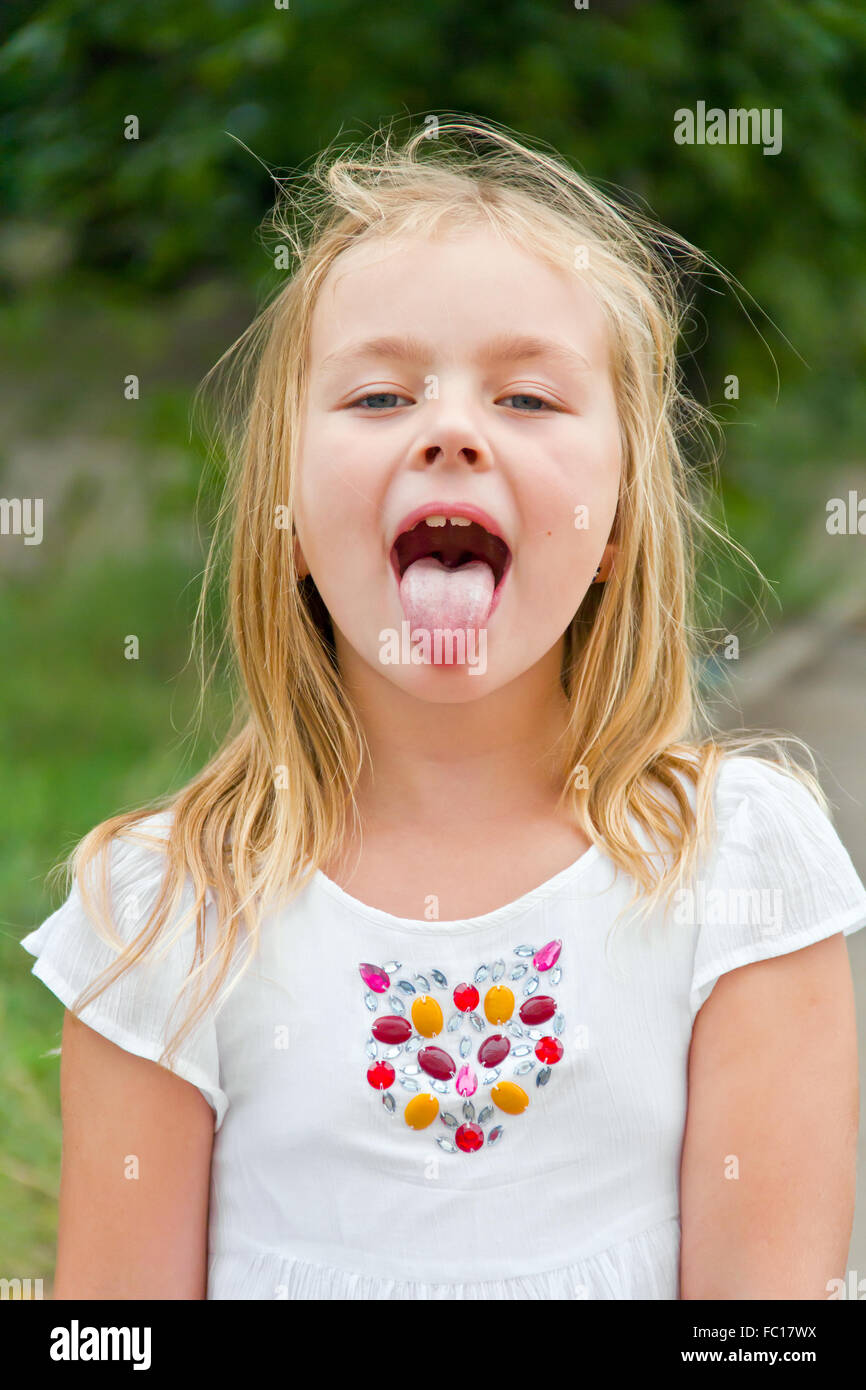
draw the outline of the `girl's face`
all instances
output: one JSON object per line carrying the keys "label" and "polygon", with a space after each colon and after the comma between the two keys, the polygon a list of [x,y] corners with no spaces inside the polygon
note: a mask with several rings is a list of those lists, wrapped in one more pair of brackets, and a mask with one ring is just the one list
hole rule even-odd
{"label": "girl's face", "polygon": [[[409,694],[431,701],[465,701],[493,691],[540,663],[562,640],[603,556],[616,511],[621,467],[621,447],[602,310],[583,283],[581,272],[560,273],[486,229],[445,239],[383,239],[351,248],[330,269],[314,307],[295,514],[301,572],[310,572],[331,616],[340,664],[354,656]],[[476,643],[462,660],[409,658],[406,634],[447,620],[476,627]]]}

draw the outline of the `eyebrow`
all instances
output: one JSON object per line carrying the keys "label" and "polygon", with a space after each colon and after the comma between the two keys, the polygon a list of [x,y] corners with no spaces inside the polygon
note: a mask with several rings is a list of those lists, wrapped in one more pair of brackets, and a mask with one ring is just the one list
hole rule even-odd
{"label": "eyebrow", "polygon": [[[593,369],[587,358],[565,342],[527,334],[502,334],[488,341],[476,355],[479,362],[489,363],[522,360],[536,360],[547,357],[575,370],[592,373]],[[320,365],[322,370],[331,371],[366,358],[375,357],[392,361],[407,361],[419,366],[427,365],[435,354],[431,346],[413,335],[401,336],[382,336],[353,343],[326,356]]]}

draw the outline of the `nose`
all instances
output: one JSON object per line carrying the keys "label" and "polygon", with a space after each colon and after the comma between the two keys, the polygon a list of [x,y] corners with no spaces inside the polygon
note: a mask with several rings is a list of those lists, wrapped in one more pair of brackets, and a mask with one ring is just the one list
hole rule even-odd
{"label": "nose", "polygon": [[462,472],[468,464],[474,471],[485,471],[493,466],[493,456],[486,437],[484,421],[472,396],[456,392],[453,386],[449,386],[447,401],[443,396],[441,382],[437,382],[437,389],[430,408],[419,415],[419,429],[413,452],[415,467],[426,470],[433,466],[446,469],[455,468]]}
{"label": "nose", "polygon": [[424,459],[427,464],[446,461],[453,459],[460,462],[475,465],[479,462],[480,455],[479,450],[471,446],[465,445],[455,449],[434,444],[427,447],[424,451]]}

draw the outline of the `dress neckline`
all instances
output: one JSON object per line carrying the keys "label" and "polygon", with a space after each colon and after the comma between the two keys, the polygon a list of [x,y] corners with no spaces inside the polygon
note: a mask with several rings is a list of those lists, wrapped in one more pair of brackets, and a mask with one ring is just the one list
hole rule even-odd
{"label": "dress neckline", "polygon": [[314,883],[338,902],[349,912],[392,930],[411,932],[425,932],[432,935],[453,934],[486,930],[527,912],[540,901],[554,894],[585,873],[600,856],[601,852],[597,844],[592,844],[575,861],[541,884],[512,901],[484,914],[458,919],[427,920],[401,917],[367,904],[352,896],[317,868],[314,875]]}

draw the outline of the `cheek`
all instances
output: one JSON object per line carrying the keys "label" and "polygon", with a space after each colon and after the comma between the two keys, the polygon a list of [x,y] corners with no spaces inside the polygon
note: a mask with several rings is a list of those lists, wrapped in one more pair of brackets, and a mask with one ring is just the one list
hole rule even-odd
{"label": "cheek", "polygon": [[360,559],[360,552],[375,544],[377,519],[381,498],[377,494],[377,481],[374,472],[367,467],[356,442],[349,443],[340,429],[316,429],[308,435],[299,464],[295,506],[296,525],[308,560],[341,573],[351,569],[353,556]]}

